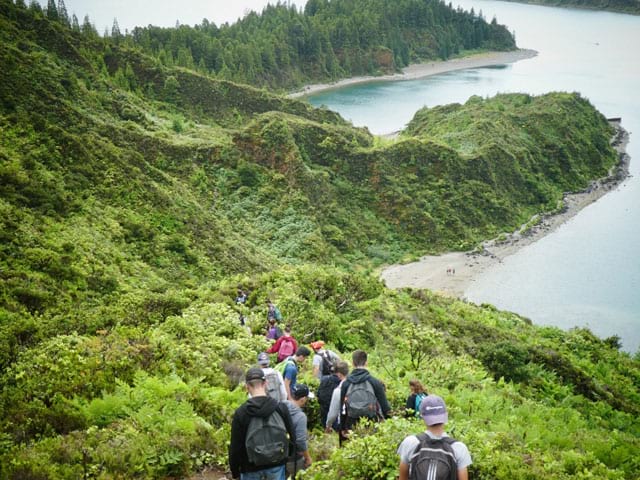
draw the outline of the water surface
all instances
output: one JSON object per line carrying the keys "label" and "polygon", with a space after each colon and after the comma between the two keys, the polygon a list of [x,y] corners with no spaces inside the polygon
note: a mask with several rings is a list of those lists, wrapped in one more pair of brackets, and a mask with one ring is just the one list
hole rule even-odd
{"label": "water surface", "polygon": [[497,68],[480,68],[452,72],[418,80],[360,84],[317,94],[308,98],[312,104],[328,106],[360,126],[366,126],[375,134],[389,133],[403,128],[419,108],[455,102],[465,102],[471,95],[490,96],[503,92],[545,93],[551,91],[578,91],[608,117],[622,117],[624,127],[632,133],[628,151],[632,157],[631,168],[632,177],[617,189],[590,206],[550,235],[510,257],[478,278],[465,294],[470,301],[491,303],[502,309],[514,311],[531,318],[535,323],[561,327],[586,326],[602,337],[620,335],[625,351],[636,352],[640,345],[640,140],[633,132],[640,132],[640,55],[637,48],[640,43],[640,17],[615,13],[588,11],[482,0],[463,0],[456,3],[467,9],[481,10],[488,20],[494,16],[515,32],[518,46],[538,50],[537,57]]}

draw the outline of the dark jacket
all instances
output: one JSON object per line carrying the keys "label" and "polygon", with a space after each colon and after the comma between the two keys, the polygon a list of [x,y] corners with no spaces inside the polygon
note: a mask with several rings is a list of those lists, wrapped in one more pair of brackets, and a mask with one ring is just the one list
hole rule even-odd
{"label": "dark jacket", "polygon": [[229,448],[229,464],[233,478],[239,478],[241,473],[253,472],[280,465],[284,465],[286,461],[276,464],[268,466],[257,466],[249,462],[245,444],[247,430],[252,417],[267,417],[277,409],[282,416],[289,436],[290,446],[289,445],[290,456],[294,451],[296,439],[294,427],[287,406],[283,403],[279,403],[271,397],[265,396],[258,396],[249,399],[235,411],[232,421],[231,432],[231,440]]}
{"label": "dark jacket", "polygon": [[[343,383],[341,387],[341,405],[344,405],[345,397],[350,384],[356,384],[368,381],[372,386],[380,407],[382,417],[385,418],[389,416],[391,408],[388,402],[384,386],[381,381],[372,376],[366,368],[355,368],[348,376]],[[341,417],[341,428],[345,430],[349,429],[355,424],[354,420],[343,414]]]}

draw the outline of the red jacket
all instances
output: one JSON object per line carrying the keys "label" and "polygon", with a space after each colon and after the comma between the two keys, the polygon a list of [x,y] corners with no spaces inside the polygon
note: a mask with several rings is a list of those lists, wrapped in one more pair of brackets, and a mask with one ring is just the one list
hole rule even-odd
{"label": "red jacket", "polygon": [[[284,334],[267,350],[267,353],[278,353],[277,361],[280,362],[289,356],[294,355],[298,348],[297,342],[292,336]],[[291,341],[293,344],[293,351],[289,352],[280,352],[282,345],[283,341]]]}

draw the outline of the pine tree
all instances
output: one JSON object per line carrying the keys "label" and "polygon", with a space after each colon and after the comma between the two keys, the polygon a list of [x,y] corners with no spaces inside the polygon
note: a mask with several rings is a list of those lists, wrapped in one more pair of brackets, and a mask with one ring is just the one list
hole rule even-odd
{"label": "pine tree", "polygon": [[57,10],[58,12],[59,20],[66,25],[69,26],[71,25],[70,20],[66,6],[64,0],[58,0]]}
{"label": "pine tree", "polygon": [[53,21],[58,21],[59,17],[58,10],[56,6],[55,0],[48,0],[47,4],[46,13],[47,18]]}
{"label": "pine tree", "polygon": [[73,15],[72,13],[71,26],[72,30],[76,32],[80,32],[81,31],[78,19],[75,13]]}
{"label": "pine tree", "polygon": [[117,19],[115,17],[114,19],[111,31],[111,37],[117,40],[119,40],[122,36],[118,23]]}

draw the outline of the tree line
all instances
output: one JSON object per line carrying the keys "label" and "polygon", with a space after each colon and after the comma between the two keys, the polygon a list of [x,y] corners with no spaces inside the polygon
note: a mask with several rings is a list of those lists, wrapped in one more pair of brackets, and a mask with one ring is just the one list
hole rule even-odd
{"label": "tree line", "polygon": [[[167,67],[179,66],[236,82],[284,89],[315,81],[327,81],[358,75],[372,75],[396,71],[412,63],[433,60],[445,60],[461,52],[476,49],[507,50],[516,48],[513,35],[494,18],[489,22],[479,13],[454,8],[440,0],[309,0],[303,9],[282,3],[266,6],[261,13],[251,12],[236,23],[218,25],[205,19],[194,27],[177,24],[175,28],[137,27],[131,32],[121,32],[116,19],[103,36],[111,41],[142,49]],[[76,32],[96,38],[98,33],[87,15],[81,24],[75,14],[69,15],[63,0],[48,0],[44,13],[48,19],[61,22]],[[41,9],[38,3],[33,0],[28,8]],[[24,0],[17,0],[17,4],[24,4]]]}
{"label": "tree line", "polygon": [[191,68],[237,82],[281,88],[293,87],[309,81],[331,80],[358,75],[370,75],[397,70],[414,62],[439,59],[445,60],[462,51],[476,49],[506,50],[515,48],[515,40],[508,30],[494,19],[488,23],[481,14],[452,7],[439,0],[309,0],[302,11],[291,5],[279,4],[266,6],[260,14],[252,12],[236,23],[218,26],[206,20],[193,27],[179,25],[175,28],[147,27],[134,29],[129,38],[133,44],[158,58],[164,65]]}

